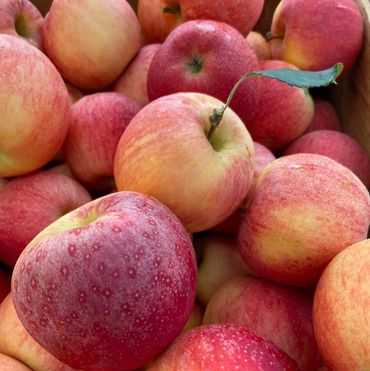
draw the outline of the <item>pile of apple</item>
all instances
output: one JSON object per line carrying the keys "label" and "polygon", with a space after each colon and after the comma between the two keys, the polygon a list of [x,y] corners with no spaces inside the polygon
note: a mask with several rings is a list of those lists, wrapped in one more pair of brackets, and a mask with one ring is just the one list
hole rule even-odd
{"label": "pile of apple", "polygon": [[[351,136],[342,132],[336,110],[327,98],[332,87],[312,89],[294,86],[261,75],[242,81],[229,103],[228,96],[235,85],[246,73],[279,69],[322,71],[341,61],[345,67],[337,85],[350,74],[364,43],[364,21],[356,0],[282,0],[278,3],[266,0],[138,0],[54,0],[45,18],[30,0],[0,0],[0,370],[153,370],[335,370],[339,371],[370,370],[370,195],[370,156]],[[257,32],[257,23],[273,2],[275,6],[268,34]],[[225,108],[219,127],[212,127],[215,111]]]}

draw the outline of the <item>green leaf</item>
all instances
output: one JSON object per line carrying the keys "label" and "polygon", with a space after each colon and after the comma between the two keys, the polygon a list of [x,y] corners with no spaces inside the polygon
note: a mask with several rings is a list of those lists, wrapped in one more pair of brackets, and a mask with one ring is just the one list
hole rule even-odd
{"label": "green leaf", "polygon": [[305,88],[309,88],[326,86],[333,83],[336,84],[336,79],[341,73],[343,69],[343,63],[337,63],[332,67],[328,69],[319,71],[303,71],[286,68],[280,69],[257,71],[251,73],[251,75],[258,75],[267,77],[275,79],[295,87]]}

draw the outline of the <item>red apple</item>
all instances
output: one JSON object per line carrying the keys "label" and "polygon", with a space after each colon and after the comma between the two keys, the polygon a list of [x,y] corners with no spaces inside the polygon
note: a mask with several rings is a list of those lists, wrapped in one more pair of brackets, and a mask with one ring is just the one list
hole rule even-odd
{"label": "red apple", "polygon": [[[176,28],[166,39],[162,44],[153,59],[148,72],[148,96],[151,101],[162,96],[178,92],[198,92],[211,95],[225,102],[236,82],[245,74],[259,69],[259,64],[255,54],[243,36],[232,27],[224,23],[207,20],[193,20],[185,23]],[[253,115],[256,111],[255,107],[259,99],[259,78],[253,78],[241,84],[234,97],[230,106],[246,124],[253,119]]]}
{"label": "red apple", "polygon": [[329,370],[368,370],[370,363],[369,332],[370,334],[369,310],[370,286],[370,240],[367,239],[347,247],[332,260],[324,271],[320,279],[315,292],[313,312],[313,325],[320,352],[325,364]]}
{"label": "red apple", "polygon": [[269,43],[261,33],[256,31],[250,31],[246,37],[246,40],[255,53],[258,59],[261,60],[266,60],[271,59],[271,52]]}
{"label": "red apple", "polygon": [[192,243],[184,227],[170,210],[154,198],[136,192],[116,192],[92,201],[60,218],[38,234],[19,257],[12,276],[12,289],[14,305],[22,323],[36,341],[57,358],[72,367],[87,370],[124,370],[142,367],[166,348],[183,328],[191,313],[195,297],[196,273],[196,260]]}
{"label": "red apple", "polygon": [[112,89],[116,92],[121,93],[130,97],[136,101],[142,107],[146,105],[149,101],[147,91],[147,77],[149,68],[153,58],[161,44],[157,43],[142,46],[138,53],[116,81]]}
{"label": "red apple", "polygon": [[190,330],[178,336],[166,351],[152,364],[148,366],[148,371],[196,371],[205,370],[209,371],[230,370],[262,370],[266,371],[281,370],[290,371],[299,369],[295,361],[274,345],[266,340],[256,335],[247,328],[242,326],[231,324],[216,324],[212,325],[204,325]]}
{"label": "red apple", "polygon": [[1,82],[0,97],[0,177],[11,177],[27,173],[37,169],[49,162],[59,150],[66,136],[68,129],[69,102],[67,90],[61,76],[51,62],[43,53],[21,38],[9,35],[0,35],[0,78]]}
{"label": "red apple", "polygon": [[0,369],[3,371],[32,371],[31,369],[16,359],[0,353]]}
{"label": "red apple", "polygon": [[363,43],[364,23],[360,9],[355,0],[282,0],[275,9],[271,26],[271,33],[273,37],[271,41],[271,51],[273,59],[281,59],[294,65],[303,70],[322,70],[330,67],[338,62],[342,62],[344,66],[344,72],[351,68],[362,48]]}
{"label": "red apple", "polygon": [[54,0],[46,17],[43,26],[43,42],[46,53],[61,72],[65,79],[79,88],[93,90],[98,90],[109,86],[121,73],[138,51],[140,47],[140,26],[135,13],[127,1],[119,0]]}
{"label": "red apple", "polygon": [[66,163],[74,176],[84,185],[89,189],[96,190],[109,191],[115,187],[113,176],[113,163],[117,145],[120,138],[123,132],[131,120],[140,109],[139,104],[135,101],[127,96],[118,93],[110,92],[102,92],[88,95],[82,98],[71,107],[71,120],[68,134],[62,149]]}
{"label": "red apple", "polygon": [[335,130],[340,131],[341,129],[339,118],[335,108],[330,102],[324,99],[314,98],[314,114],[310,124],[307,130],[307,132],[318,130]]}
{"label": "red apple", "polygon": [[6,296],[7,296],[10,291],[11,287],[11,272],[5,267],[1,265],[0,266],[0,304]]}
{"label": "red apple", "polygon": [[251,201],[247,209],[238,234],[238,248],[248,265],[258,276],[287,285],[298,286],[311,286],[316,283],[325,267],[334,256],[349,245],[366,238],[370,221],[370,196],[365,186],[348,168],[325,156],[314,154],[295,154],[278,158],[265,167],[259,178]]}
{"label": "red apple", "polygon": [[258,19],[263,9],[264,0],[230,0],[226,2],[221,0],[139,0],[138,5],[137,12],[143,35],[144,41],[148,43],[153,42],[163,42],[173,29],[184,22],[199,19],[207,19],[227,23],[232,26],[245,36],[252,30]]}
{"label": "red apple", "polygon": [[347,134],[339,131],[329,130],[318,130],[304,134],[295,140],[284,150],[283,155],[288,155],[298,153],[314,153],[326,156],[340,163],[348,168],[356,175],[357,175],[368,189],[370,186],[370,157],[366,150],[354,139]]}
{"label": "red apple", "polygon": [[47,171],[41,171],[34,173],[11,179],[0,192],[0,260],[13,268],[19,255],[30,241],[43,229],[49,224],[64,214],[91,200],[89,193],[78,183],[74,180],[64,175]]}
{"label": "red apple", "polygon": [[245,275],[233,278],[224,284],[215,294],[207,305],[203,320],[203,324],[220,323],[233,323],[245,326],[257,335],[270,341],[296,361],[302,371],[308,371],[317,370],[320,359],[312,327],[312,299],[303,291],[278,285],[249,275]]}
{"label": "red apple", "polygon": [[0,33],[2,33],[21,37],[29,41],[34,46],[40,49],[42,48],[41,41],[41,28],[43,21],[43,16],[34,4],[28,0],[2,0],[0,3]]}
{"label": "red apple", "polygon": [[210,228],[219,223],[235,211],[245,197],[253,180],[254,162],[254,152],[253,143],[247,130],[237,115],[230,108],[226,110],[220,126],[215,130],[212,138],[206,138],[210,129],[209,117],[215,108],[223,107],[223,103],[217,99],[208,95],[197,93],[177,93],[157,99],[144,107],[132,120],[122,135],[116,150],[114,169],[114,176],[118,191],[131,190],[151,195],[167,205],[179,218],[189,232],[201,231]]}

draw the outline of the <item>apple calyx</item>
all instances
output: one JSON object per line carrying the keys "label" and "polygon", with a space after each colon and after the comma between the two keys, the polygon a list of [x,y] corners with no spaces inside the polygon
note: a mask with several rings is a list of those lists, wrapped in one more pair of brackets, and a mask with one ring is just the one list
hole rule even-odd
{"label": "apple calyx", "polygon": [[174,5],[176,6],[168,6],[168,5],[163,8],[162,11],[164,13],[177,14],[181,14],[181,8],[179,4]]}
{"label": "apple calyx", "polygon": [[27,17],[23,12],[19,12],[16,17],[15,20],[14,26],[16,31],[18,35],[26,39],[30,38],[32,35],[32,30],[31,30],[28,22]]}

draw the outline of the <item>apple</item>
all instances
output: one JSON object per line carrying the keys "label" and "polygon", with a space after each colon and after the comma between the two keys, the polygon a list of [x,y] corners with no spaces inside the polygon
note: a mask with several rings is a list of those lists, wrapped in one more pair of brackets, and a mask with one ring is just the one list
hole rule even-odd
{"label": "apple", "polygon": [[32,371],[31,369],[22,363],[15,359],[4,354],[0,354],[0,369],[3,371]]}
{"label": "apple", "polygon": [[0,177],[12,177],[28,173],[41,167],[50,161],[61,147],[67,134],[68,128],[69,103],[67,90],[61,76],[47,57],[39,50],[26,41],[16,36],[0,34],[0,78],[1,82],[0,97]]}
{"label": "apple", "polygon": [[[314,108],[312,98],[309,92],[305,89],[291,86],[277,80],[273,80],[267,77],[257,76],[263,93],[257,105],[253,107],[254,114],[253,119],[246,123],[246,125],[254,141],[258,142],[266,147],[275,153],[283,148],[287,144],[301,135],[307,130],[313,117]],[[260,70],[280,69],[285,68],[296,69],[296,67],[286,62],[275,60],[260,60]]]}
{"label": "apple", "polygon": [[210,138],[208,138],[210,127],[209,117],[215,108],[221,108],[224,104],[219,100],[206,94],[187,92],[189,93],[177,93],[162,97],[146,105],[132,120],[122,135],[118,144],[114,162],[114,178],[118,191],[135,191],[150,195],[167,205],[178,217],[190,233],[208,229],[218,224],[235,211],[245,197],[252,183],[254,167],[254,153],[253,142],[242,121],[230,108],[226,109],[221,123]]}
{"label": "apple", "polygon": [[66,163],[57,163],[59,164],[54,164],[49,167],[47,167],[44,169],[50,172],[62,174],[71,178],[75,179],[71,171]]}
{"label": "apple", "polygon": [[255,53],[259,61],[260,60],[266,60],[271,59],[271,55],[270,46],[268,42],[265,38],[260,32],[256,31],[251,31],[246,35],[246,40]]}
{"label": "apple", "polygon": [[202,323],[204,310],[203,309],[199,302],[196,300],[194,303],[192,311],[185,325],[182,330],[182,332],[188,331],[192,328],[200,326]]}
{"label": "apple", "polygon": [[334,130],[341,131],[340,121],[337,113],[332,103],[327,100],[319,98],[313,98],[314,106],[314,114],[310,124],[306,132],[309,132],[317,130]]}
{"label": "apple", "polygon": [[[186,22],[175,29],[164,41],[154,57],[149,68],[147,80],[148,96],[150,101],[166,95],[178,92],[197,92],[211,95],[225,102],[237,81],[245,74],[259,69],[259,63],[254,52],[241,34],[231,26],[224,23],[207,20],[196,20]],[[253,118],[259,98],[259,78],[254,78],[243,82],[238,89],[232,101],[230,106],[238,115],[246,125]]]}
{"label": "apple", "polygon": [[154,56],[162,44],[156,43],[141,46],[138,53],[116,81],[113,86],[112,90],[116,92],[121,93],[130,97],[136,101],[142,107],[146,105],[149,101],[147,91],[147,76],[150,65]]}
{"label": "apple", "polygon": [[246,327],[233,324],[214,324],[200,326],[183,333],[174,340],[174,341],[158,359],[147,368],[148,371],[168,371],[172,370],[187,371],[210,370],[208,371],[225,370],[262,370],[267,371],[278,370],[295,371],[299,370],[297,364],[284,352],[268,341],[256,335]]}
{"label": "apple", "polygon": [[222,323],[232,323],[242,325],[248,328],[257,335],[270,341],[296,361],[302,371],[318,370],[320,358],[312,327],[312,299],[302,290],[286,287],[249,275],[235,277],[223,284],[211,299],[206,308],[203,320],[203,324]]}
{"label": "apple", "polygon": [[43,21],[43,16],[33,3],[28,0],[2,0],[0,3],[0,34],[7,34],[24,38],[37,48],[42,49],[41,40],[41,29]]}
{"label": "apple", "polygon": [[348,168],[325,156],[314,154],[294,154],[278,158],[265,167],[257,181],[255,191],[246,211],[238,235],[238,249],[248,265],[258,276],[283,284],[294,286],[312,286],[316,284],[322,272],[331,259],[347,246],[366,238],[370,222],[370,195],[364,184]]}
{"label": "apple", "polygon": [[135,192],[115,192],[94,200],[61,217],[38,234],[22,253],[13,269],[12,288],[14,306],[24,327],[39,344],[57,358],[71,367],[87,370],[122,370],[140,368],[161,353],[181,331],[191,313],[195,298],[196,272],[196,259],[192,243],[184,227],[170,210],[154,198]]}
{"label": "apple", "polygon": [[245,36],[252,30],[258,19],[263,9],[264,0],[230,0],[226,2],[221,0],[139,0],[138,5],[137,12],[143,35],[144,42],[148,43],[159,42],[163,42],[170,33],[178,26],[184,22],[199,19],[207,19],[227,23],[233,27]]}
{"label": "apple", "polygon": [[1,178],[0,179],[0,192],[1,190],[5,185],[8,181],[7,179]]}
{"label": "apple", "polygon": [[198,264],[197,297],[203,305],[207,305],[211,299],[222,285],[232,278],[236,276],[244,275],[251,272],[247,265],[241,257],[236,247],[236,242],[235,238],[221,235],[212,234],[196,238],[193,242],[201,258]]}
{"label": "apple", "polygon": [[283,151],[282,155],[288,155],[298,153],[314,153],[326,156],[340,163],[348,168],[356,175],[357,175],[368,189],[370,186],[370,157],[366,150],[354,139],[347,134],[339,131],[329,130],[318,130],[304,134],[295,140]]}
{"label": "apple", "polygon": [[94,190],[109,191],[115,187],[113,176],[113,164],[116,148],[120,137],[131,120],[140,109],[139,104],[131,98],[125,95],[113,92],[101,92],[84,96],[71,106],[71,120],[68,134],[63,146],[62,151],[66,162],[74,177],[89,189]]}
{"label": "apple", "polygon": [[321,276],[315,292],[313,310],[313,326],[319,349],[325,364],[329,370],[368,370],[370,362],[369,341],[370,326],[369,317],[370,279],[370,238],[350,245],[337,255],[328,265]]}
{"label": "apple", "polygon": [[0,303],[1,303],[3,299],[7,296],[11,289],[11,271],[10,271],[5,267],[1,265],[0,266]]}
{"label": "apple", "polygon": [[42,30],[44,48],[46,53],[61,72],[64,78],[78,88],[97,91],[105,88],[114,82],[133,58],[140,48],[140,26],[136,15],[127,1],[119,0],[82,0],[78,1],[72,0],[54,0],[45,19]]}
{"label": "apple", "polygon": [[22,324],[15,310],[11,293],[9,293],[0,305],[0,352],[12,357],[16,359],[29,367],[33,370],[42,371],[71,371],[75,370],[58,360],[37,343],[27,331]]}
{"label": "apple", "polygon": [[330,67],[338,62],[343,62],[344,70],[342,75],[350,69],[356,60],[362,48],[364,31],[364,23],[360,9],[355,0],[282,0],[275,9],[271,25],[271,36],[270,46],[273,59],[281,59],[294,65],[303,70],[322,70]]}
{"label": "apple", "polygon": [[11,267],[15,265],[16,261],[20,254],[29,242],[43,229],[49,224],[64,214],[91,200],[89,193],[78,183],[69,177],[62,174],[55,173],[48,171],[39,171],[34,173],[14,178],[8,182],[0,192],[0,261]]}
{"label": "apple", "polygon": [[69,96],[70,100],[70,104],[72,104],[76,102],[85,95],[80,89],[68,82],[65,82]]}

